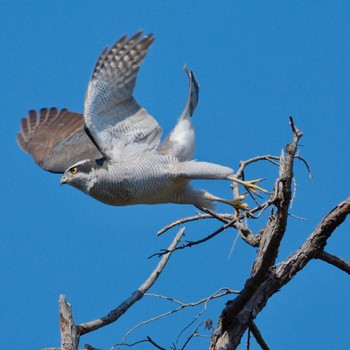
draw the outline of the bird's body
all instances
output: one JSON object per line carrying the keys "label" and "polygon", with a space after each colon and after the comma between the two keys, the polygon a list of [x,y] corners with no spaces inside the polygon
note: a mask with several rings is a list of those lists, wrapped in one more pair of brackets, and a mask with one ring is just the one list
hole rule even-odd
{"label": "bird's body", "polygon": [[[193,204],[199,207],[205,207],[210,209],[214,208],[213,199],[209,193],[201,190],[193,189],[190,185],[191,178],[225,179],[232,174],[232,169],[211,163],[199,162],[180,162],[172,156],[157,154],[159,153],[155,152],[145,156],[140,159],[135,159],[131,161],[121,161],[116,164],[102,159],[97,161],[93,160],[83,161],[74,166],[79,166],[80,177],[80,181],[71,183],[71,185],[81,190],[92,197],[108,205],[121,206],[137,204],[153,204],[164,203]],[[191,173],[188,173],[187,169],[191,169]],[[96,174],[96,170],[99,174],[97,178]]]}
{"label": "bird's body", "polygon": [[17,136],[18,141],[23,150],[31,154],[36,162],[46,170],[57,173],[63,173],[60,183],[66,183],[104,203],[117,206],[140,204],[170,203],[189,204],[213,209],[217,200],[242,208],[242,203],[236,200],[225,200],[212,195],[206,191],[193,189],[190,185],[191,180],[196,179],[233,180],[233,169],[216,164],[193,161],[195,135],[192,123],[192,117],[198,101],[199,87],[193,73],[185,67],[190,83],[189,95],[184,111],[175,127],[165,140],[161,142],[162,130],[157,122],[132,96],[139,67],[154,39],[152,35],[144,36],[139,32],[128,40],[126,35],[116,42],[112,48],[106,48],[101,54],[96,64],[89,83],[84,104],[84,115],[64,110],[59,111],[55,108],[39,110],[40,112],[30,111],[27,119],[22,118],[22,131]]}

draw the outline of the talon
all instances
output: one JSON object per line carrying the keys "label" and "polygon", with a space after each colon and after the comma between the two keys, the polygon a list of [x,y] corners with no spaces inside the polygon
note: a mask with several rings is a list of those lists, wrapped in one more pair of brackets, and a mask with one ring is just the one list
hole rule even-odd
{"label": "talon", "polygon": [[247,210],[248,206],[248,204],[241,201],[246,197],[243,195],[241,195],[232,200],[228,200],[227,203],[234,207],[237,211],[237,209]]}
{"label": "talon", "polygon": [[235,198],[236,199],[228,200],[219,198],[217,199],[216,200],[229,205],[233,207],[236,211],[238,216],[239,216],[240,210],[244,211],[249,213],[248,206],[248,204],[241,201],[246,197],[243,195],[241,195]]}
{"label": "talon", "polygon": [[228,179],[232,181],[242,185],[249,191],[253,192],[253,193],[258,195],[260,193],[257,191],[265,192],[263,193],[268,193],[268,191],[261,187],[257,185],[256,184],[262,181],[263,181],[263,179],[259,179],[247,181],[244,181],[236,178],[232,176],[229,176]]}

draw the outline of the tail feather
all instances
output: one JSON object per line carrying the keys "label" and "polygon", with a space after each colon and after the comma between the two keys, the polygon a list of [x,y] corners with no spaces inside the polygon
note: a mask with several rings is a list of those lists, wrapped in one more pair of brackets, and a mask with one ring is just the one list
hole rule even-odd
{"label": "tail feather", "polygon": [[186,65],[184,69],[189,78],[189,93],[186,105],[182,114],[177,124],[168,136],[160,146],[159,149],[159,153],[164,154],[175,156],[180,161],[192,160],[195,148],[195,134],[191,118],[198,103],[199,93],[199,86],[196,80],[193,72],[188,70]]}

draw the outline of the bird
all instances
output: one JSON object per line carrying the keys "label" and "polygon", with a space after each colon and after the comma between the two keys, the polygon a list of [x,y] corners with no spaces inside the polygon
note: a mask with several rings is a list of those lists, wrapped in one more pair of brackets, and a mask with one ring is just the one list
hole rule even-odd
{"label": "bird", "polygon": [[124,35],[114,45],[103,50],[96,63],[89,81],[85,97],[83,114],[55,107],[29,111],[27,117],[21,119],[21,129],[17,136],[18,145],[43,169],[53,173],[63,174],[59,183],[72,186],[101,202],[114,206],[124,206],[138,204],[159,204],[163,203],[192,204],[199,208],[214,210],[218,201],[231,205],[237,210],[246,209],[247,205],[242,202],[243,196],[233,199],[223,199],[203,190],[196,189],[191,186],[191,181],[196,179],[213,180],[228,180],[240,183],[253,192],[266,191],[256,184],[262,180],[243,181],[236,178],[232,168],[212,163],[193,160],[195,145],[195,134],[192,119],[199,97],[199,85],[193,72],[184,67],[189,80],[189,93],[185,107],[176,125],[166,138],[161,142],[162,130],[158,123],[133,97],[133,93],[139,69],[148,51],[155,40],[153,34],[144,35],[142,30],[132,36]]}

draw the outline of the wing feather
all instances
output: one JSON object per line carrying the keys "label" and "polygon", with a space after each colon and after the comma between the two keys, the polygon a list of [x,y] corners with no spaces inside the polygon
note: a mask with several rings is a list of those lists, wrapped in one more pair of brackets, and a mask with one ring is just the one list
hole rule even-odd
{"label": "wing feather", "polygon": [[81,160],[88,159],[96,159],[102,156],[85,133],[84,128],[83,116],[79,113],[71,112],[66,109],[58,111],[57,108],[44,108],[39,111],[32,110],[28,112],[27,118],[21,118],[21,131],[17,135],[17,140],[19,145],[23,150],[31,155],[36,163],[45,170],[56,173],[63,173],[71,165]]}
{"label": "wing feather", "polygon": [[162,131],[156,120],[151,116],[136,101],[132,95],[136,82],[137,72],[154,40],[153,34],[142,37],[142,32],[138,32],[131,39],[124,36],[120,39],[110,48],[105,49],[100,56],[93,71],[88,87],[85,100],[84,111],[85,124],[94,140],[103,154],[115,160],[139,155],[145,150],[154,149],[159,143]]}

